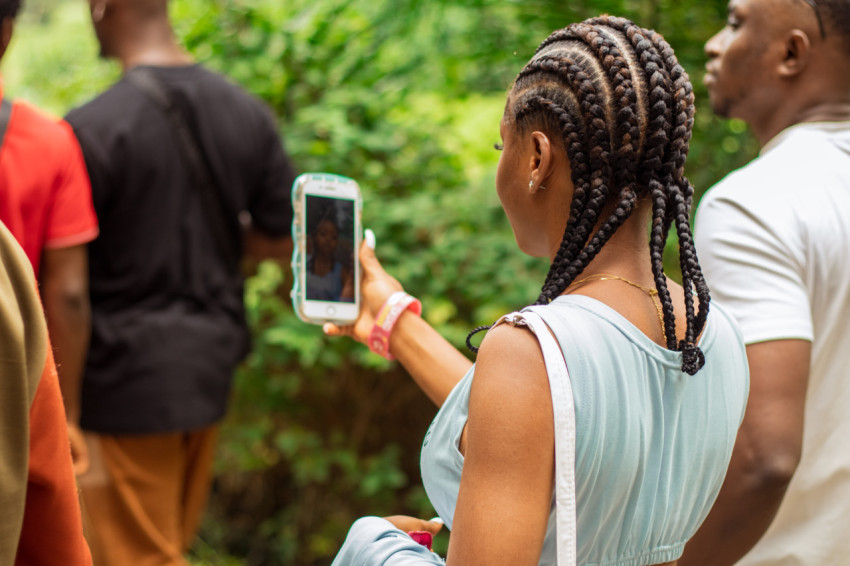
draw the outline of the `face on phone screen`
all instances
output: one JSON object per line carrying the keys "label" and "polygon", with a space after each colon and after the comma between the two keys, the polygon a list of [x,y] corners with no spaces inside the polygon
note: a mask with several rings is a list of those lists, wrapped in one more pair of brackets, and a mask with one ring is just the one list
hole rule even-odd
{"label": "face on phone screen", "polygon": [[306,249],[305,292],[307,300],[353,303],[355,299],[354,271],[355,223],[354,216],[355,206],[354,200],[311,195],[306,195]]}

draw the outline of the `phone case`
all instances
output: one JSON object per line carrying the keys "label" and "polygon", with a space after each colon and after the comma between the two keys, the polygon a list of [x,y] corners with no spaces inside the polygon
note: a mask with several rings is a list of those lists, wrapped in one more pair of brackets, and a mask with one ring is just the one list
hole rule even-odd
{"label": "phone case", "polygon": [[[302,197],[307,184],[312,181],[340,184],[357,183],[352,179],[339,175],[327,173],[305,173],[298,176],[293,183],[291,194],[294,216],[292,227],[293,253],[291,262],[293,273],[293,287],[290,293],[294,309],[298,318],[304,322],[314,324],[321,324],[325,322],[341,322],[347,324],[353,322],[348,320],[335,320],[331,317],[326,317],[319,319],[310,318],[305,314],[303,309],[306,299],[306,292],[301,283],[302,278],[301,255],[306,245],[306,227],[301,225],[306,222],[306,211],[301,209],[304,205]],[[357,261],[356,254],[362,239],[362,227],[360,221],[360,215],[362,207],[362,196],[358,191],[355,206],[356,221],[355,225],[360,229],[355,230],[355,262]],[[356,269],[356,278],[359,278],[359,265]],[[359,293],[359,281],[355,287]],[[359,306],[359,297],[357,302]]]}

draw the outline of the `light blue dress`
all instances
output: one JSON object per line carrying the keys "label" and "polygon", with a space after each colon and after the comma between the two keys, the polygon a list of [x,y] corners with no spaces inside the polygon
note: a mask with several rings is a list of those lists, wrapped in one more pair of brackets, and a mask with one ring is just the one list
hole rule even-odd
{"label": "light blue dress", "polygon": [[[745,348],[737,325],[721,306],[712,301],[708,322],[699,343],[707,363],[694,377],[681,372],[681,354],[657,345],[620,314],[599,301],[579,295],[561,296],[549,305],[531,308],[546,321],[561,345],[570,373],[576,412],[576,474],[578,564],[586,566],[640,566],[676,560],[709,511],[722,484],[746,404],[749,380]],[[452,391],[427,432],[421,454],[422,481],[435,509],[451,529],[463,464],[458,445],[466,419],[474,366]],[[354,524],[334,564],[356,566],[442,564],[442,559],[425,550],[381,518],[364,518]],[[555,565],[554,501],[539,565]]]}
{"label": "light blue dress", "polygon": [[307,300],[339,301],[343,289],[342,272],[342,264],[337,261],[334,262],[332,270],[323,276],[316,275],[313,271],[313,255],[307,257],[306,266],[306,296]]}

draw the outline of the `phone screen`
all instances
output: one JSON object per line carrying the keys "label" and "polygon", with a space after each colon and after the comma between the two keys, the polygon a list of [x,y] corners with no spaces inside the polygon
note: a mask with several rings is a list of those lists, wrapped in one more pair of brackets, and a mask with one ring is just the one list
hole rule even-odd
{"label": "phone screen", "polygon": [[306,231],[305,294],[307,300],[349,303],[355,302],[355,286],[354,282],[355,260],[355,201],[350,199],[319,196],[307,194],[306,199]]}

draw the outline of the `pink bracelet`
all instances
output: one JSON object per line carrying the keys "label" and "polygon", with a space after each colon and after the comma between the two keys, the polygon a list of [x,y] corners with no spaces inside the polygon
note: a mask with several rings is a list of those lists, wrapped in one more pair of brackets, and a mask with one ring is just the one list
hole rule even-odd
{"label": "pink bracelet", "polygon": [[369,337],[368,346],[371,351],[390,360],[395,359],[389,351],[389,341],[394,326],[401,314],[409,307],[416,316],[421,315],[422,306],[419,300],[403,291],[399,291],[392,294],[380,309]]}
{"label": "pink bracelet", "polygon": [[432,550],[433,536],[430,532],[426,531],[409,531],[408,534],[415,542],[421,545],[426,547],[429,551]]}

